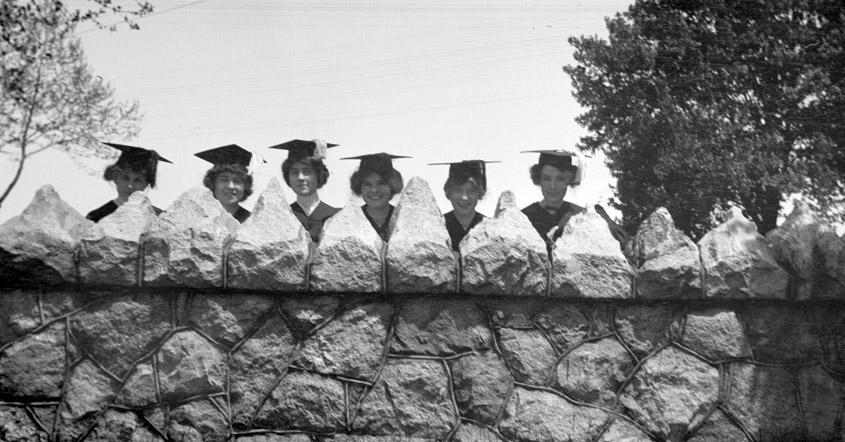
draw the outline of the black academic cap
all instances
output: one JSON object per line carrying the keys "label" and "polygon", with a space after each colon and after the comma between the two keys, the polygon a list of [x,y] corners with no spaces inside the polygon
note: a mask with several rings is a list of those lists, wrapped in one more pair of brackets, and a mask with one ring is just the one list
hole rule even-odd
{"label": "black academic cap", "polygon": [[326,159],[326,149],[337,146],[339,144],[327,143],[321,140],[313,140],[307,141],[305,140],[296,139],[268,147],[272,149],[280,149],[288,151],[288,159],[295,161],[307,158],[311,158],[317,160],[322,160]]}
{"label": "black academic cap", "polygon": [[145,163],[153,160],[165,162],[173,164],[172,162],[161,156],[154,150],[138,147],[108,142],[100,142],[103,144],[119,150],[121,153],[117,163],[120,164],[129,162],[130,163]]}
{"label": "black academic cap", "polygon": [[431,163],[428,165],[449,165],[449,178],[455,178],[464,180],[469,177],[475,178],[482,187],[486,189],[486,163],[497,163],[500,161],[470,160],[463,160],[465,161],[457,162]]}
{"label": "black academic cap", "polygon": [[565,170],[571,167],[575,169],[575,175],[572,184],[580,184],[582,171],[582,166],[576,153],[571,151],[561,150],[531,150],[527,151],[522,151],[522,153],[539,153],[540,155],[538,163],[540,166],[549,165],[561,170]]}
{"label": "black academic cap", "polygon": [[251,152],[235,144],[231,144],[199,152],[194,155],[214,165],[231,164],[238,164],[244,167],[248,167],[250,163],[252,156]]}
{"label": "black academic cap", "polygon": [[375,154],[369,154],[343,158],[343,160],[360,160],[359,170],[389,170],[393,169],[392,164],[392,159],[408,158],[412,157],[396,155],[385,153],[377,153]]}

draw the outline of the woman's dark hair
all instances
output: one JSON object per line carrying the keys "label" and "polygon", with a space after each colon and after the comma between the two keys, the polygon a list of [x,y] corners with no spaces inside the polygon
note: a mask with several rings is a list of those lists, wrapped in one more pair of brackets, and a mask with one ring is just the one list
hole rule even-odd
{"label": "woman's dark hair", "polygon": [[[540,183],[541,170],[544,165],[536,164],[530,167],[530,174],[532,181],[534,185],[539,185]],[[563,168],[556,167],[549,164],[544,164],[557,169],[562,172],[572,172],[574,179],[577,174],[578,170],[577,166],[566,166]]]}
{"label": "woman's dark hair", "polygon": [[472,184],[475,189],[479,194],[479,199],[483,198],[486,192],[486,188],[480,184],[476,177],[469,175],[459,175],[455,176],[450,176],[445,183],[443,188],[448,200],[449,196],[450,190],[468,183]]}
{"label": "woman's dark hair", "polygon": [[119,173],[129,171],[144,175],[148,184],[151,188],[155,188],[156,182],[157,165],[159,160],[157,155],[146,153],[142,155],[136,155],[126,154],[122,155],[116,163],[111,165],[106,168],[103,176],[106,181],[113,181]]}
{"label": "woman's dark hair", "polygon": [[289,187],[291,186],[289,176],[290,168],[296,163],[301,162],[306,164],[313,168],[317,175],[317,187],[318,189],[324,186],[328,179],[330,174],[323,161],[311,158],[302,158],[295,160],[288,158],[283,162],[281,167],[283,178],[286,183]]}
{"label": "woman's dark hair", "polygon": [[401,173],[394,169],[359,169],[354,172],[350,178],[350,186],[353,193],[357,196],[361,196],[361,189],[364,181],[369,175],[374,173],[379,176],[382,180],[388,184],[391,192],[391,197],[401,191],[403,187],[403,179]]}
{"label": "woman's dark hair", "polygon": [[241,201],[246,200],[253,192],[253,176],[247,172],[246,168],[239,164],[222,164],[220,165],[216,165],[207,171],[202,184],[213,192],[214,192],[215,183],[219,174],[224,173],[230,173],[234,174],[243,180],[244,184],[244,191]]}

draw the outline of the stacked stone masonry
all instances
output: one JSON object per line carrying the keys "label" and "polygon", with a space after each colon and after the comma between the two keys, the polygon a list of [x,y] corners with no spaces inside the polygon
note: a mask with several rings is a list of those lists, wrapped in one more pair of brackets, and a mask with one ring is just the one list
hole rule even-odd
{"label": "stacked stone masonry", "polygon": [[140,194],[95,226],[86,221],[46,186],[22,214],[0,226],[0,440],[279,441],[395,441],[845,440],[845,241],[799,204],[783,225],[763,238],[738,210],[696,244],[676,230],[668,213],[661,209],[644,222],[633,241],[621,248],[593,213],[573,218],[549,254],[508,193],[501,198],[495,215],[471,231],[455,256],[426,182],[414,179],[400,199],[391,243],[383,244],[353,203],[326,225],[324,240],[316,247],[288,213],[281,186],[273,182],[262,195],[251,219],[238,226],[203,189],[191,189],[159,218]]}

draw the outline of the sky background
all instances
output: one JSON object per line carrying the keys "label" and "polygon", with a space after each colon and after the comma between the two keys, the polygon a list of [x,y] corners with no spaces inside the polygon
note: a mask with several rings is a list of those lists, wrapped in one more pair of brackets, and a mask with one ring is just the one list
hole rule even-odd
{"label": "sky background", "polygon": [[[520,154],[525,149],[573,148],[585,131],[574,120],[583,111],[571,96],[571,81],[561,68],[574,62],[568,36],[607,35],[603,19],[627,8],[629,1],[584,0],[420,2],[403,0],[349,1],[208,0],[182,1],[152,0],[156,13],[141,19],[139,32],[122,27],[115,33],[86,24],[77,30],[93,72],[110,82],[120,100],[138,100],[144,115],[140,136],[133,140],[107,140],[153,148],[176,164],[159,166],[158,187],[147,193],[154,205],[166,209],[181,193],[200,183],[209,165],[192,155],[196,152],[236,142],[267,160],[254,166],[255,192],[243,205],[250,210],[271,177],[280,177],[281,152],[266,147],[288,140],[321,138],[341,145],[330,150],[327,165],[332,175],[319,196],[330,205],[343,206],[350,200],[349,179],[358,161],[340,161],[342,157],[382,151],[414,157],[393,163],[407,180],[416,175],[428,181],[443,213],[452,209],[441,190],[449,168],[426,163],[480,159],[502,161],[488,166],[488,193],[477,209],[490,216],[501,191],[513,190],[521,207],[540,199],[540,190],[531,183],[527,169],[537,160],[536,155]],[[52,184],[66,202],[84,214],[117,196],[113,186],[101,179],[107,160],[74,161],[59,151],[48,150],[28,159],[21,180],[0,209],[0,222],[21,213],[41,184]],[[607,203],[613,182],[599,157],[589,158],[583,186],[570,191],[567,200],[580,204]],[[0,185],[4,186],[17,164],[0,158]],[[85,0],[68,0],[70,8],[86,7]]]}

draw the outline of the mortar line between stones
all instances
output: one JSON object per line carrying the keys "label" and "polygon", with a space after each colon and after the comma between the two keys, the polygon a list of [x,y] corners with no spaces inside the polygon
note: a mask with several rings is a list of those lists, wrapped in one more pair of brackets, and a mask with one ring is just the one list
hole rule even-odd
{"label": "mortar line between stones", "polygon": [[525,389],[539,391],[543,391],[557,396],[574,405],[583,406],[598,409],[614,415],[618,414],[617,412],[608,408],[599,405],[577,401],[571,398],[567,395],[554,389],[542,386],[527,384],[515,381],[514,385]]}
{"label": "mortar line between stones", "polygon": [[389,352],[390,344],[392,340],[401,310],[401,306],[398,300],[394,300],[392,304],[393,306],[393,311],[385,340],[382,357],[371,385],[368,385],[365,389],[355,407],[350,424],[351,427],[358,414],[365,399],[374,387],[380,378],[387,361]]}
{"label": "mortar line between stones", "polygon": [[790,373],[791,380],[795,390],[795,398],[803,427],[803,432],[802,437],[807,438],[807,428],[808,430],[806,412],[804,405],[803,397],[801,389],[799,374],[799,369],[793,367],[786,370]]}
{"label": "mortar line between stones", "polygon": [[458,354],[442,356],[410,354],[394,353],[388,353],[386,358],[393,359],[425,360],[438,361],[450,361],[459,359],[466,356],[475,355],[479,355],[481,351],[475,350],[464,352]]}
{"label": "mortar line between stones", "polygon": [[142,287],[143,270],[144,262],[144,244],[143,239],[139,237],[138,245],[137,249],[138,257],[136,266],[135,273],[136,280],[134,286],[139,288]]}
{"label": "mortar line between stones", "polygon": [[561,353],[556,358],[550,369],[544,382],[544,386],[550,386],[554,379],[557,367],[562,361],[568,355],[585,344],[597,342],[614,336],[612,332],[609,332],[605,334],[582,339]]}
{"label": "mortar line between stones", "polygon": [[146,415],[135,413],[139,416],[143,423],[145,423],[147,427],[156,433],[162,440],[167,441],[168,439],[166,434],[162,433],[162,431],[148,419]]}
{"label": "mortar line between stones", "polygon": [[620,396],[628,386],[633,379],[636,375],[641,369],[645,362],[658,353],[667,347],[671,345],[671,343],[667,343],[655,348],[655,350],[640,360],[635,359],[636,363],[631,372],[623,381],[618,389],[616,393],[616,402],[618,402]]}
{"label": "mortar line between stones", "polygon": [[211,395],[207,396],[209,402],[219,411],[221,415],[227,423],[227,427],[229,431],[229,434],[231,434],[233,429],[231,425],[231,417],[229,414],[218,401],[217,399],[220,398],[226,399],[228,393],[224,393],[221,395]]}
{"label": "mortar line between stones", "polygon": [[617,417],[616,415],[610,415],[603,423],[599,428],[599,431],[589,440],[592,442],[598,442],[602,436],[603,436],[612,425],[616,421]]}
{"label": "mortar line between stones", "polygon": [[724,405],[720,405],[716,407],[738,428],[745,434],[749,441],[758,442],[757,438],[748,431],[744,426],[739,419],[737,419]]}
{"label": "mortar line between stones", "polygon": [[60,398],[59,405],[56,409],[56,413],[54,417],[49,439],[52,440],[57,440],[58,425],[62,410],[64,407],[68,385],[69,387],[70,374],[71,370],[70,351],[68,344],[70,340],[70,322],[69,317],[64,317],[65,325],[65,371],[63,378],[62,386],[60,392]]}
{"label": "mortar line between stones", "polygon": [[323,373],[316,370],[311,369],[298,365],[293,362],[289,366],[289,371],[294,372],[298,372],[302,373],[309,374],[321,377],[326,377],[346,382],[360,385],[365,386],[369,386],[373,384],[367,381],[346,377],[340,375]]}
{"label": "mortar line between stones", "polygon": [[[259,315],[252,328],[245,333],[243,337],[233,344],[226,352],[227,355],[234,354],[266,324],[272,316],[277,306],[278,301],[274,301],[274,305],[265,312]],[[295,340],[298,338],[295,331],[289,327],[291,333]],[[277,310],[282,313],[281,309]]]}
{"label": "mortar line between stones", "polygon": [[222,397],[226,394],[223,392],[217,392],[213,393],[203,393],[190,396],[180,397],[178,399],[164,400],[158,403],[136,408],[125,408],[134,411],[161,407],[164,406],[171,407],[183,405],[199,400],[206,399],[210,400],[213,398]]}
{"label": "mortar line between stones", "polygon": [[161,402],[163,398],[161,388],[159,376],[160,376],[159,372],[158,361],[156,357],[152,355],[151,360],[151,365],[153,372],[153,379],[155,395],[157,403]]}
{"label": "mortar line between stones", "polygon": [[1,352],[32,335],[37,334],[45,330],[54,324],[62,321],[66,321],[66,330],[70,330],[69,318],[83,310],[96,302],[94,301],[71,311],[48,320],[40,325],[30,330],[26,333],[0,346],[0,352]]}
{"label": "mortar line between stones", "polygon": [[637,361],[637,369],[642,359],[638,357],[633,350],[629,345],[622,337],[618,330],[616,324],[617,316],[617,309],[612,307],[610,315],[610,324],[609,324],[611,332],[614,334],[617,340],[629,354],[636,363]]}
{"label": "mortar line between stones", "polygon": [[451,440],[454,435],[457,431],[460,425],[460,413],[456,396],[453,376],[449,365],[446,361],[441,359],[440,361],[447,376],[447,388],[448,388],[455,418],[453,427],[447,435],[445,440]]}
{"label": "mortar line between stones", "polygon": [[350,432],[351,430],[351,424],[350,411],[349,402],[350,404],[349,397],[350,394],[349,389],[349,384],[345,382],[343,383],[344,395],[344,409],[345,431]]}
{"label": "mortar line between stones", "polygon": [[0,400],[0,406],[22,407],[29,406],[56,406],[60,404],[60,401],[42,401],[24,402],[20,402],[12,400]]}
{"label": "mortar line between stones", "polygon": [[39,320],[40,318],[39,324],[43,325],[45,322],[45,316],[43,304],[43,293],[40,289],[37,293],[36,301],[39,315]]}
{"label": "mortar line between stones", "polygon": [[49,435],[50,433],[49,431],[42,423],[35,412],[31,408],[28,404],[24,406],[24,411],[40,430]]}
{"label": "mortar line between stones", "polygon": [[213,345],[221,350],[221,353],[227,353],[228,349],[228,346],[212,337],[205,332],[200,326],[196,325],[189,326],[185,326],[181,331],[192,331],[198,334],[207,340]]}
{"label": "mortar line between stones", "polygon": [[504,416],[505,411],[510,400],[515,390],[515,381],[513,381],[513,376],[511,372],[511,380],[509,383],[508,390],[500,407],[494,419],[494,424],[497,429],[499,425]]}
{"label": "mortar line between stones", "polygon": [[291,367],[292,362],[297,359],[303,346],[303,341],[298,340],[290,357],[281,373],[264,394],[254,411],[248,423],[248,429],[253,426],[254,422],[265,403],[272,393],[280,384],[287,374]]}

